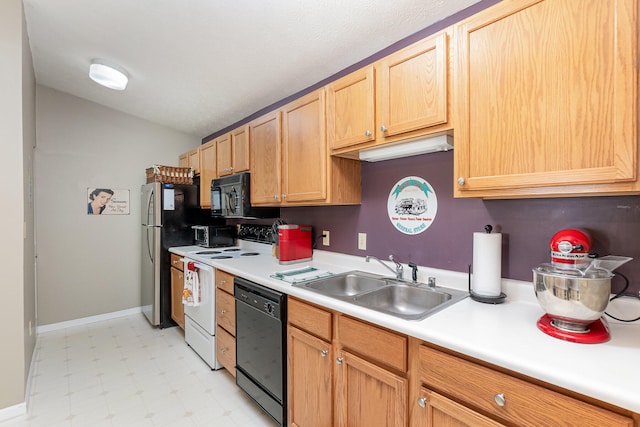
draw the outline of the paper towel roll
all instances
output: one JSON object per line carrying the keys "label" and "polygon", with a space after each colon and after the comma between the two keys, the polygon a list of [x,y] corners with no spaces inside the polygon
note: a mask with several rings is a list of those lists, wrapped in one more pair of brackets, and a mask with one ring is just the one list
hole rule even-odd
{"label": "paper towel roll", "polygon": [[502,236],[500,233],[491,233],[475,232],[473,235],[473,266],[472,285],[471,289],[474,294],[487,297],[498,297],[501,293],[501,258]]}

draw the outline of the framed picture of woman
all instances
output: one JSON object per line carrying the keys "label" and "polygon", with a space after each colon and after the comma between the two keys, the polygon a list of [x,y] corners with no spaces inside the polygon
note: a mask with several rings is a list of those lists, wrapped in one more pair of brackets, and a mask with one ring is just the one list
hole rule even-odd
{"label": "framed picture of woman", "polygon": [[113,189],[106,187],[99,188],[87,188],[87,215],[129,215],[129,189]]}

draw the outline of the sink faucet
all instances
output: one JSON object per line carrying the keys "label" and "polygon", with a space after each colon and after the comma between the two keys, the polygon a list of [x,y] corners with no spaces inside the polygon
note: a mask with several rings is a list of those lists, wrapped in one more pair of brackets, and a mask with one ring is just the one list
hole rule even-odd
{"label": "sink faucet", "polygon": [[390,267],[375,256],[366,256],[365,259],[366,262],[370,262],[371,258],[377,261],[386,268],[395,274],[396,278],[401,280],[403,277],[403,265],[396,261],[393,255],[389,255],[389,260],[390,260],[395,263],[396,267],[395,270]]}

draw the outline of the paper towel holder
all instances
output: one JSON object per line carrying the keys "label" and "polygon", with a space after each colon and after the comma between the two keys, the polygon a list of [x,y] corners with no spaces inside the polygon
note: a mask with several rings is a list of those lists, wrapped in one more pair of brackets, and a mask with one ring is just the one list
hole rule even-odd
{"label": "paper towel holder", "polygon": [[[471,299],[478,302],[490,304],[499,304],[504,302],[506,298],[506,293],[502,292],[497,296],[485,296],[476,294],[472,291],[471,268],[472,268],[470,263],[468,266],[468,289]],[[493,228],[490,224],[484,226],[484,231],[488,234],[492,232]]]}
{"label": "paper towel holder", "polygon": [[490,304],[499,304],[504,302],[506,298],[506,294],[502,291],[499,296],[494,297],[486,296],[479,295],[474,293],[471,288],[471,263],[468,266],[468,289],[471,299],[478,302]]}

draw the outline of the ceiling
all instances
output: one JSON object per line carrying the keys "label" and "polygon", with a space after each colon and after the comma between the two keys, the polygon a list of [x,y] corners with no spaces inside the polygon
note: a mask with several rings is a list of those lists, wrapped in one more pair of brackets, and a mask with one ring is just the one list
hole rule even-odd
{"label": "ceiling", "polygon": [[[202,138],[237,122],[259,110],[313,85],[400,40],[481,0],[120,0],[24,0],[27,25],[37,83]],[[115,62],[128,72],[130,79],[126,91],[114,91],[98,85],[88,78],[89,63],[96,58]]]}

